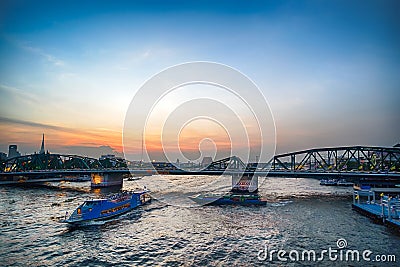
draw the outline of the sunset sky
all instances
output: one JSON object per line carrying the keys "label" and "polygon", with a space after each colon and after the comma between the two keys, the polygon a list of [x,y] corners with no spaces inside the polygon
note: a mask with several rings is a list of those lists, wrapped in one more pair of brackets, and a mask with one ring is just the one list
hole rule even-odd
{"label": "sunset sky", "polygon": [[[400,141],[400,1],[147,1],[5,1],[0,2],[0,151],[7,152],[9,144],[17,144],[23,154],[39,151],[42,133],[46,134],[46,147],[50,152],[79,154],[97,157],[105,153],[122,153],[122,132],[126,111],[135,93],[146,80],[167,67],[190,61],[210,61],[229,65],[245,74],[257,84],[269,103],[275,119],[278,153],[323,146],[352,145],[392,146]],[[221,129],[200,125],[196,129],[193,125],[183,133],[181,147],[190,150],[202,139],[210,137],[222,148],[229,147],[229,139]]]}

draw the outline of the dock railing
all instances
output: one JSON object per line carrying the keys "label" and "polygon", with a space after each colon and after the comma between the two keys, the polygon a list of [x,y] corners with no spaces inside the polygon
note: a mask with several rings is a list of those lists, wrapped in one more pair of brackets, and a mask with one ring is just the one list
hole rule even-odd
{"label": "dock railing", "polygon": [[368,204],[374,204],[376,203],[375,194],[373,191],[367,190],[355,190],[353,193],[353,204],[361,204],[361,197],[367,197],[366,202]]}
{"label": "dock railing", "polygon": [[[382,214],[382,218],[386,218],[390,220],[393,219],[399,219],[400,209],[400,201],[398,198],[394,198],[389,196],[382,196],[381,200]],[[387,213],[387,217],[386,215]]]}

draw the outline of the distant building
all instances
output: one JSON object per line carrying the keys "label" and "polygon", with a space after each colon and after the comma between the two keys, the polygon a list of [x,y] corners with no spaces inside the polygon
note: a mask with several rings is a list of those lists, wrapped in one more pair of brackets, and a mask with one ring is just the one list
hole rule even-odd
{"label": "distant building", "polygon": [[201,163],[201,166],[204,167],[205,167],[211,164],[213,161],[212,157],[204,157]]}
{"label": "distant building", "polygon": [[159,170],[176,170],[177,168],[174,164],[167,162],[157,162],[153,161],[152,164],[154,169]]}
{"label": "distant building", "polygon": [[105,155],[101,155],[101,158],[100,156],[99,160],[114,159],[116,158],[116,156],[112,154],[107,154]]}
{"label": "distant building", "polygon": [[18,152],[17,147],[17,145],[9,145],[9,147],[8,158],[12,158],[21,156],[20,152]]}
{"label": "distant building", "polygon": [[3,152],[0,152],[0,161],[3,161],[7,159],[7,154]]}
{"label": "distant building", "polygon": [[179,164],[179,166],[180,168],[191,169],[198,167],[198,164],[194,164],[196,163],[189,161],[186,163],[183,162]]}

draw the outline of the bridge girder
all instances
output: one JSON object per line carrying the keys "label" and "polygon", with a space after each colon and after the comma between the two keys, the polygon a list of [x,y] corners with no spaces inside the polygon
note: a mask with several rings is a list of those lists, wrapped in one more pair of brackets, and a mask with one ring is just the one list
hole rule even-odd
{"label": "bridge girder", "polygon": [[239,157],[235,156],[231,156],[220,160],[215,161],[208,165],[204,170],[205,171],[224,170],[246,170],[246,164],[242,162],[242,161]]}
{"label": "bridge girder", "polygon": [[350,146],[348,147],[340,147],[318,148],[277,155],[271,160],[272,162],[271,170],[277,171],[282,170],[297,172],[306,171],[340,172],[354,171],[369,172],[400,172],[400,148]]}

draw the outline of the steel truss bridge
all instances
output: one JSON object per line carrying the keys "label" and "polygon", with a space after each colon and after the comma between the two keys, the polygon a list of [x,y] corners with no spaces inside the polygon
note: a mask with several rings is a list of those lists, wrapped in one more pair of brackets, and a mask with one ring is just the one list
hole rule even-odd
{"label": "steel truss bridge", "polygon": [[350,171],[373,172],[400,172],[400,148],[371,147],[355,146],[353,147],[345,147],[319,148],[300,151],[278,155],[273,158],[272,167],[273,170],[282,170],[298,172],[303,171],[344,172]]}
{"label": "steel truss bridge", "polygon": [[347,146],[349,147],[332,147],[311,149],[276,155],[267,163],[243,163],[239,158],[234,156],[213,162],[205,168],[198,168],[187,170],[181,169],[171,163],[146,163],[129,167],[124,160],[117,158],[105,159],[101,160],[92,158],[74,155],[50,154],[34,154],[12,158],[0,163],[0,181],[19,180],[22,176],[26,180],[39,181],[60,180],[69,175],[80,175],[96,173],[122,174],[159,174],[182,175],[205,175],[238,174],[277,177],[299,177],[320,179],[325,178],[345,178],[355,182],[361,179],[375,179],[400,182],[400,148],[392,147]]}
{"label": "steel truss bridge", "polygon": [[127,166],[124,160],[117,158],[107,158],[102,160],[75,155],[68,155],[44,153],[42,154],[34,154],[16,157],[7,160],[2,163],[1,167],[2,173],[15,172],[13,173],[49,170],[59,171],[57,170],[78,170],[99,169],[122,168],[126,168]]}

